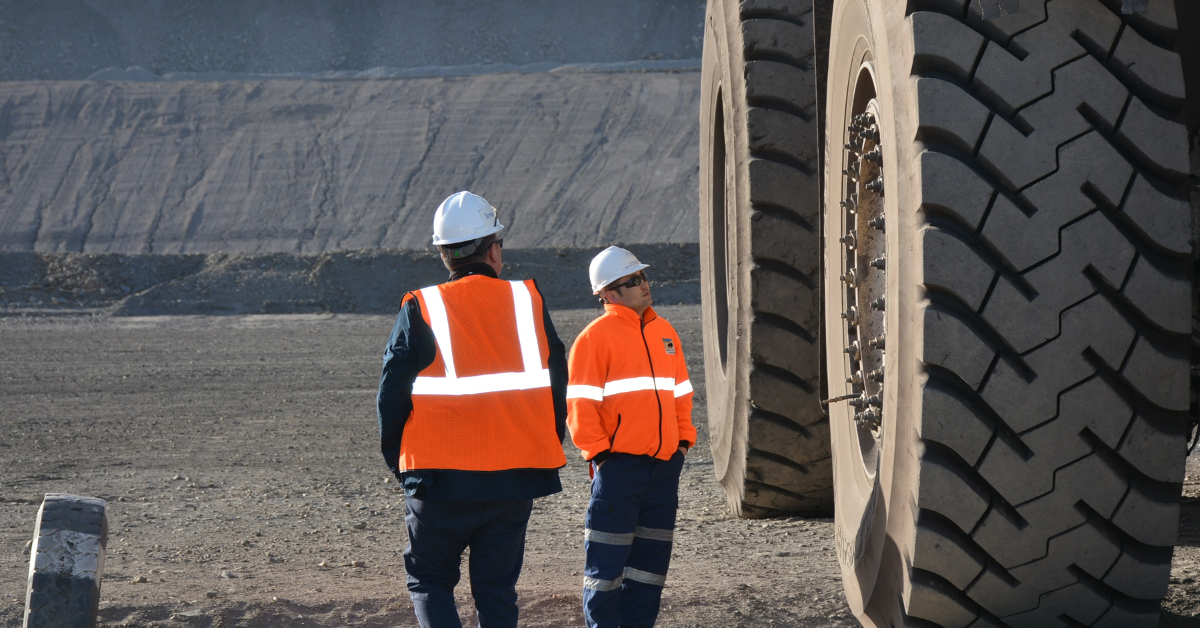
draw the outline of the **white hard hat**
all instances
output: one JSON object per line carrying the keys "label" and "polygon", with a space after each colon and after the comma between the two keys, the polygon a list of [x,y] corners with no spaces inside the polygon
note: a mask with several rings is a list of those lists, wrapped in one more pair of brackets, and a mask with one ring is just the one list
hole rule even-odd
{"label": "white hard hat", "polygon": [[452,195],[440,204],[436,211],[433,223],[433,244],[441,246],[470,242],[501,231],[504,227],[498,220],[497,210],[481,197],[463,190]]}
{"label": "white hard hat", "polygon": [[637,272],[650,266],[639,262],[632,252],[616,246],[611,246],[594,257],[589,266],[589,276],[594,294],[598,294],[608,285],[624,276]]}

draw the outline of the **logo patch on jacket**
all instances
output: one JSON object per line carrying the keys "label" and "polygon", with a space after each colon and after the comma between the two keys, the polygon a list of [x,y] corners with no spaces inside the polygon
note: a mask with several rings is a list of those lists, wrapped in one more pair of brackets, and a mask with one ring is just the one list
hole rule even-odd
{"label": "logo patch on jacket", "polygon": [[662,338],[663,342],[666,353],[670,355],[675,355],[676,353],[675,345],[673,339],[667,338]]}

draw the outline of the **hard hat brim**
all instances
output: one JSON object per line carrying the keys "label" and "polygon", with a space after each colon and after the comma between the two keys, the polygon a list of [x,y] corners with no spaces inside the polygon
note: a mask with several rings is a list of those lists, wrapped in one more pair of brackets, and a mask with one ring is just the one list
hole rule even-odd
{"label": "hard hat brim", "polygon": [[608,278],[602,282],[593,285],[593,294],[598,295],[602,292],[604,288],[624,276],[636,273],[649,267],[649,264],[641,263],[629,271],[621,274],[614,277]]}
{"label": "hard hat brim", "polygon": [[435,234],[432,237],[432,244],[436,246],[452,246],[456,244],[465,244],[484,237],[498,233],[505,229],[504,225],[498,223],[490,228],[480,230],[475,236],[465,240],[458,240],[452,241],[441,239]]}

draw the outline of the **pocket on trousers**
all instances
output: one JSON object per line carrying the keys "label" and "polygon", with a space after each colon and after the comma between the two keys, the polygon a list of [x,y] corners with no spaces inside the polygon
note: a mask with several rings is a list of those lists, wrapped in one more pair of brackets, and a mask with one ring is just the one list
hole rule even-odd
{"label": "pocket on trousers", "polygon": [[613,509],[613,504],[609,500],[601,499],[591,499],[585,515],[585,526],[590,529],[594,529],[596,524],[602,525],[607,522]]}

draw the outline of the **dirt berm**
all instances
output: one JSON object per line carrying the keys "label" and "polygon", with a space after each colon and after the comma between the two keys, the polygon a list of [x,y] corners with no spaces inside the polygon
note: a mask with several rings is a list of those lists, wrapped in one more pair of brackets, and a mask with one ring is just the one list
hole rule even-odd
{"label": "dirt berm", "polygon": [[282,3],[275,0],[141,0],[137,2],[99,2],[92,0],[58,0],[43,2],[0,0],[0,81],[83,79],[104,68],[139,66],[154,74],[223,72],[281,74],[359,71],[375,68],[552,63],[610,63],[645,59],[700,58],[705,4],[702,0],[607,0],[603,2],[523,2],[515,0],[440,0],[436,2],[396,2],[321,0]]}
{"label": "dirt berm", "polygon": [[[394,313],[404,292],[445,281],[447,274],[438,256],[430,250],[393,251],[379,249],[302,255],[282,253],[251,254],[213,253],[206,254],[148,255],[13,252],[0,254],[0,315],[103,313],[121,316],[138,315],[189,314]],[[600,247],[549,249],[505,249],[505,278],[535,278],[550,308],[588,308],[594,305],[588,289],[587,266]],[[699,303],[697,244],[628,245],[650,266],[657,304]]]}

